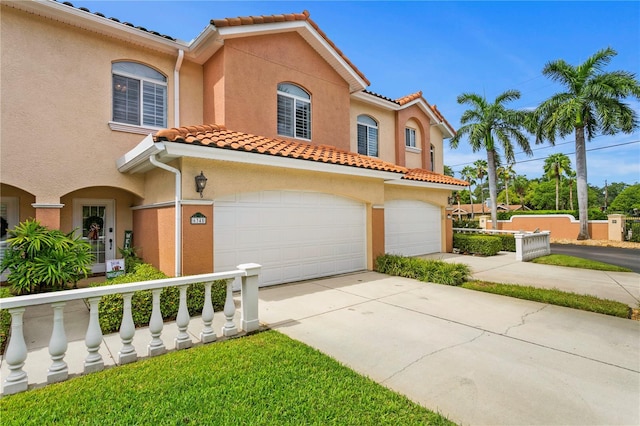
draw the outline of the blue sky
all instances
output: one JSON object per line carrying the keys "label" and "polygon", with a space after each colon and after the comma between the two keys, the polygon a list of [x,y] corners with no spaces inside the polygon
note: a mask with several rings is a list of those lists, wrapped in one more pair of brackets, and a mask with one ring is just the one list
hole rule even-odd
{"label": "blue sky", "polygon": [[[478,1],[455,2],[415,1],[259,1],[72,1],[74,5],[187,41],[192,40],[214,19],[240,16],[276,14],[309,11],[312,19],[343,52],[370,80],[369,90],[391,98],[398,98],[420,90],[427,101],[436,105],[456,129],[465,107],[456,103],[457,95],[466,92],[478,93],[492,100],[507,89],[521,90],[522,98],[508,105],[513,108],[531,108],[562,88],[540,74],[546,62],[561,58],[575,66],[600,49],[610,46],[619,53],[605,70],[625,70],[640,75],[640,1],[588,1],[543,1],[539,2],[507,1],[490,2]],[[604,181],[633,183],[640,182],[640,129],[631,135],[598,136],[587,144],[588,180],[591,185],[604,186]],[[573,137],[552,147],[547,144],[534,146],[534,156],[517,155],[516,172],[533,178],[541,176],[544,157],[557,152],[568,154],[575,168]],[[450,150],[445,140],[445,163],[458,172],[467,164],[486,156],[482,152],[472,153],[465,141],[457,150]],[[640,101],[628,101],[640,117]]]}

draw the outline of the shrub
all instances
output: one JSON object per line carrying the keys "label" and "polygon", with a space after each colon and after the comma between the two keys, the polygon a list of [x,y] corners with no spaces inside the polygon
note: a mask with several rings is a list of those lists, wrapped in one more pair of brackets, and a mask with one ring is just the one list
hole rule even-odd
{"label": "shrub", "polygon": [[[11,325],[11,316],[6,308],[5,309],[0,310],[0,354],[4,354],[5,347],[7,343],[8,338]],[[10,288],[4,287],[0,287],[0,298],[10,297],[14,296],[9,289]]]}
{"label": "shrub", "polygon": [[95,257],[91,253],[91,246],[80,238],[74,236],[73,232],[66,234],[58,230],[50,230],[35,220],[28,220],[19,224],[9,232],[8,246],[4,254],[4,258],[0,266],[0,272],[9,270],[8,282],[14,294],[24,294],[54,290],[63,290],[70,284],[75,285],[82,278],[87,277]]}
{"label": "shrub", "polygon": [[513,234],[495,234],[501,239],[502,245],[502,251],[516,252],[516,247],[515,238]]}
{"label": "shrub", "polygon": [[453,220],[452,227],[455,228],[478,229],[480,229],[479,220],[470,220],[463,219],[459,220]]}
{"label": "shrub", "polygon": [[626,230],[628,234],[630,230],[630,235],[629,241],[634,242],[640,242],[640,223],[635,223],[635,222],[631,224],[631,226]]}
{"label": "shrub", "polygon": [[[99,306],[99,312],[100,326],[104,334],[118,331],[122,322],[123,298],[121,294],[102,296]],[[96,283],[91,286],[103,286],[153,280],[167,278],[165,274],[148,264],[141,263],[134,266],[133,272],[122,275],[103,283]],[[152,310],[152,290],[136,291],[132,299],[132,310],[133,320],[136,327],[148,325]],[[176,318],[179,305],[179,289],[175,287],[166,287],[161,294],[161,311],[164,320],[171,320]],[[204,303],[204,284],[200,283],[190,285],[187,292],[187,301],[188,311],[191,316],[200,314]],[[214,281],[211,293],[214,310],[219,311],[223,309],[226,296],[226,280]]]}
{"label": "shrub", "polygon": [[502,241],[500,237],[488,235],[468,234],[454,233],[453,238],[453,247],[456,248],[465,253],[478,254],[486,256],[493,256],[502,250]]}
{"label": "shrub", "polygon": [[440,260],[427,259],[423,259],[386,254],[376,258],[375,266],[375,270],[379,272],[391,275],[420,280],[420,281],[459,286],[466,280],[470,273],[469,265],[445,262]]}

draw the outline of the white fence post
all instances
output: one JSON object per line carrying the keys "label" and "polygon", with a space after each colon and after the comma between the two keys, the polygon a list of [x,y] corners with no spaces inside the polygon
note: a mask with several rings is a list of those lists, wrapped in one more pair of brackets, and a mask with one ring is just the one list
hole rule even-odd
{"label": "white fence post", "polygon": [[90,307],[90,318],[85,339],[86,346],[89,353],[85,359],[84,368],[84,374],[102,370],[104,367],[104,362],[99,352],[100,345],[102,341],[102,333],[99,321],[99,310],[98,312],[100,297],[94,297],[88,299]]}
{"label": "white fence post", "polygon": [[200,339],[202,343],[208,343],[216,341],[217,337],[212,327],[211,327],[214,317],[214,311],[211,296],[211,290],[213,282],[206,282],[204,285],[205,298],[201,316],[204,325],[203,329],[200,334]]}
{"label": "white fence post", "polygon": [[22,307],[18,308],[8,309],[12,319],[11,326],[11,337],[5,351],[4,358],[8,365],[10,373],[4,382],[3,389],[3,394],[7,395],[25,391],[28,387],[28,379],[27,374],[22,368],[27,357],[27,350],[23,332],[23,315],[26,309]]}
{"label": "white fence post", "polygon": [[152,312],[149,323],[149,328],[152,338],[152,339],[147,348],[148,356],[154,356],[162,354],[166,352],[166,348],[161,338],[160,338],[163,328],[163,320],[161,311],[160,300],[163,289],[152,289]]}
{"label": "white fence post", "polygon": [[256,331],[259,327],[258,300],[259,276],[261,265],[250,263],[248,264],[242,264],[237,266],[238,269],[245,271],[246,275],[242,277],[241,292],[242,306],[241,327],[245,332]]}
{"label": "white fence post", "polygon": [[188,324],[189,326],[190,317],[187,304],[187,290],[190,285],[183,285],[178,287],[180,292],[179,301],[179,307],[176,319],[176,323],[178,326],[179,332],[175,340],[175,345],[176,349],[183,349],[191,347],[193,343],[187,332]]}
{"label": "white fence post", "polygon": [[137,354],[132,344],[133,339],[135,332],[135,327],[132,315],[132,298],[134,293],[123,293],[123,312],[122,321],[120,329],[120,335],[123,346],[122,347],[118,354],[118,364],[124,364],[137,361]]}
{"label": "white fence post", "polygon": [[68,345],[64,328],[64,319],[63,312],[66,302],[58,302],[51,305],[54,311],[53,322],[53,329],[49,344],[49,352],[53,362],[48,370],[47,379],[47,383],[54,383],[68,379],[68,367],[64,358]]}

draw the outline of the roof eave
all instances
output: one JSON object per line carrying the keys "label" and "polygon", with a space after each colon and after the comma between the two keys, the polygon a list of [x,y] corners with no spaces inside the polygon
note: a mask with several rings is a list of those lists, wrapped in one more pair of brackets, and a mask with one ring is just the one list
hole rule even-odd
{"label": "roof eave", "polygon": [[439,189],[450,191],[459,190],[464,187],[459,185],[447,184],[428,182],[411,180],[405,179],[399,180],[391,180],[385,181],[385,184],[403,186],[407,186],[420,188]]}

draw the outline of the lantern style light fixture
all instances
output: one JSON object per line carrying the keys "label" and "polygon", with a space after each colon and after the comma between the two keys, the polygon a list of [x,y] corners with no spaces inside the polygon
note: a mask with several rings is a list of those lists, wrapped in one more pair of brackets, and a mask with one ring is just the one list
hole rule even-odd
{"label": "lantern style light fixture", "polygon": [[204,175],[202,171],[199,175],[195,176],[195,180],[196,190],[200,195],[201,198],[203,198],[203,192],[206,186],[207,179]]}

